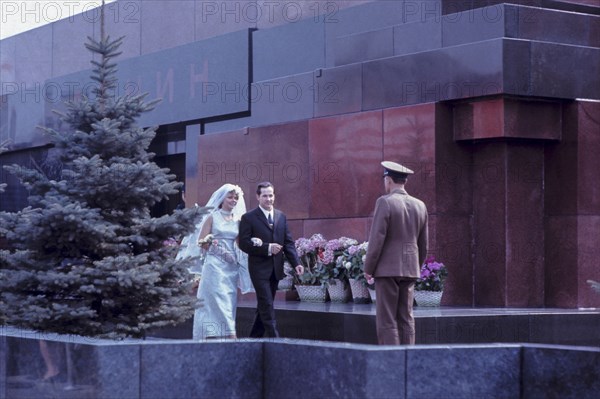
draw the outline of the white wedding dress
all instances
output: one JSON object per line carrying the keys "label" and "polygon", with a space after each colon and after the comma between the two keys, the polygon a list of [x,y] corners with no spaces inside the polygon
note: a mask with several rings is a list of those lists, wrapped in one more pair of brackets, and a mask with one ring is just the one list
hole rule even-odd
{"label": "white wedding dress", "polygon": [[239,230],[239,221],[225,219],[220,210],[212,213],[212,234],[217,243],[211,246],[206,255],[202,269],[202,275],[198,289],[197,296],[200,306],[194,311],[193,338],[198,341],[211,337],[224,337],[236,335],[235,322],[237,302],[237,289],[240,277],[240,266],[238,259],[240,252],[235,243]]}

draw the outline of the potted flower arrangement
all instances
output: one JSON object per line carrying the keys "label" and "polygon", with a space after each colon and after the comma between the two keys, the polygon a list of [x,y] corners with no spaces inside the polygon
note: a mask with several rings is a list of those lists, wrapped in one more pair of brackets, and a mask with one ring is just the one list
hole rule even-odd
{"label": "potted flower arrangement", "polygon": [[325,268],[321,260],[327,242],[321,234],[315,234],[309,238],[300,238],[295,241],[295,245],[298,256],[304,268],[304,273],[299,276],[294,273],[294,284],[302,301],[322,302],[326,301],[327,293],[326,287],[322,283],[323,277],[326,273]]}
{"label": "potted flower arrangement", "polygon": [[345,268],[352,294],[353,300],[356,303],[370,303],[371,299],[367,287],[369,285],[364,276],[364,263],[368,246],[368,242],[362,242],[364,243],[352,245],[345,249],[341,255],[336,260],[338,268]]}
{"label": "potted flower arrangement", "polygon": [[347,249],[358,244],[357,240],[346,237],[340,237],[340,238],[327,241],[324,250],[319,256],[324,268],[321,278],[321,284],[327,287],[331,300],[335,302],[347,302],[351,297],[348,271],[345,266],[338,261]]}
{"label": "potted flower arrangement", "polygon": [[433,256],[430,256],[421,267],[420,276],[415,285],[415,299],[418,306],[439,306],[443,292],[444,282],[448,275],[447,267],[443,263],[437,262]]}

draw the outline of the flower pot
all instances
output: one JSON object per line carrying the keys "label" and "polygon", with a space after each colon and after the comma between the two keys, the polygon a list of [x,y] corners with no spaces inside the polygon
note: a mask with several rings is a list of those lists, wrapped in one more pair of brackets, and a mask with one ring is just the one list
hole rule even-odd
{"label": "flower pot", "polygon": [[326,302],[327,292],[326,288],[319,285],[316,286],[312,285],[296,285],[296,289],[301,301],[310,302]]}
{"label": "flower pot", "polygon": [[372,303],[376,303],[376,293],[375,289],[369,288],[368,289]]}
{"label": "flower pot", "polygon": [[443,291],[423,291],[415,290],[414,295],[417,305],[417,306],[428,307],[435,307],[440,306]]}
{"label": "flower pot", "polygon": [[366,286],[360,281],[354,279],[350,279],[349,281],[352,295],[354,303],[361,304],[371,303],[371,299],[370,296],[369,291]]}
{"label": "flower pot", "polygon": [[293,278],[291,277],[286,277],[282,279],[280,279],[278,285],[278,290],[291,290],[293,285]]}
{"label": "flower pot", "polygon": [[338,279],[332,279],[327,289],[332,302],[339,302],[344,303],[349,301],[351,297],[351,294],[349,285],[343,281]]}

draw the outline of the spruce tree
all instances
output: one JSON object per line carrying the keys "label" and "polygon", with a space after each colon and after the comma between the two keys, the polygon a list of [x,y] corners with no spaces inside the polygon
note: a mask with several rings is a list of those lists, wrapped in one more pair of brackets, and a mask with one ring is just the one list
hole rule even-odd
{"label": "spruce tree", "polygon": [[155,135],[155,129],[137,127],[136,121],[142,113],[151,111],[157,102],[145,102],[146,95],[115,96],[117,85],[115,58],[123,38],[115,40],[103,36],[99,42],[89,38],[86,46],[95,56],[91,78],[97,83],[91,97],[67,103],[67,111],[60,116],[69,127],[65,132],[44,128],[60,157],[62,168],[58,178],[51,178],[41,171],[12,165],[6,168],[22,182],[30,192],[28,207],[17,213],[2,215],[5,236],[11,253],[4,253],[0,291],[4,323],[23,328],[67,334],[114,338],[143,336],[148,329],[179,323],[192,316],[195,299],[189,293],[187,268],[194,259],[175,260],[177,248],[168,244],[173,237],[180,237],[190,232],[205,209],[197,208],[180,210],[161,217],[151,217],[150,210],[152,206],[174,194],[181,185],[169,171],[156,165],[148,148]]}

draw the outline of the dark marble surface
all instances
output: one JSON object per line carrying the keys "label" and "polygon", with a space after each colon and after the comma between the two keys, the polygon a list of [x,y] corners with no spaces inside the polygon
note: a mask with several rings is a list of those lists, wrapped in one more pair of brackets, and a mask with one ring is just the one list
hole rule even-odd
{"label": "dark marble surface", "polygon": [[315,72],[314,83],[314,118],[361,111],[362,105],[362,65],[357,64],[339,68],[323,69]]}
{"label": "dark marble surface", "polygon": [[380,174],[380,163],[382,159],[382,111],[374,111],[327,118],[309,120],[309,153],[311,165],[318,169],[311,178],[310,205],[310,214],[312,218],[362,217],[371,215],[377,197],[383,193],[383,183]]}
{"label": "dark marble surface", "polygon": [[523,390],[522,394],[524,398],[552,397],[559,398],[594,398],[600,391],[600,348],[580,350],[564,347],[536,347],[525,345],[523,349]]}
{"label": "dark marble surface", "polygon": [[200,345],[193,343],[168,343],[145,345],[141,347],[140,397],[161,399],[166,398],[220,397],[254,398],[261,397],[263,390],[263,346],[261,342],[221,342],[215,341]]}
{"label": "dark marble surface", "polygon": [[[331,67],[335,65],[338,49],[336,45],[338,38],[352,34],[376,30],[404,23],[408,21],[420,18],[423,9],[420,1],[411,1],[410,7],[406,8],[406,1],[386,1],[384,2],[373,2],[362,5],[341,10],[332,15],[325,24],[325,36],[326,66]],[[435,8],[435,4],[441,0],[428,0],[429,4]]]}
{"label": "dark marble surface", "polygon": [[[198,343],[190,340],[173,340],[157,339],[114,341],[36,333],[3,327],[0,334],[0,366],[5,361],[6,367],[0,369],[1,398],[156,398],[213,397],[267,398],[346,397],[462,397],[466,396],[504,398],[524,397],[529,398],[545,397],[550,393],[559,397],[592,398],[599,391],[600,349],[596,347],[520,344],[382,346],[288,339],[255,339],[217,340]],[[429,313],[459,319],[468,315],[480,315],[489,332],[493,330],[487,323],[507,317],[533,316],[531,309],[451,309],[439,308]],[[35,375],[44,370],[40,349],[40,338],[49,346],[61,371],[68,377],[58,377],[51,382],[40,381]],[[585,316],[593,312],[541,309],[536,317],[551,316]],[[354,306],[349,304],[331,304],[341,316],[354,312]],[[309,313],[318,312],[324,304],[304,304],[300,307]],[[368,316],[368,311],[354,321]]]}
{"label": "dark marble surface", "polygon": [[[596,99],[600,98],[600,74],[595,73],[600,62],[600,49],[580,46],[568,46],[560,44],[539,42],[531,42],[531,61],[530,74],[532,93],[538,96],[548,97]],[[569,79],[564,79],[567,71],[574,72]]]}
{"label": "dark marble surface", "polygon": [[[145,54],[189,43],[195,41],[195,11],[196,7],[195,2],[184,0],[172,0],[168,2],[160,1],[139,1],[139,7],[136,3],[127,1],[121,6],[127,9],[121,11],[128,24],[130,24],[135,21],[139,21],[142,39],[141,44],[141,53]],[[235,30],[243,30],[243,26]]]}
{"label": "dark marble surface", "polygon": [[336,66],[349,64],[387,57],[394,55],[394,27],[340,37],[335,41],[335,64]]}
{"label": "dark marble surface", "polygon": [[291,75],[296,75],[325,66],[325,33],[324,23],[309,19],[282,26],[253,32],[252,44],[253,48],[252,56],[254,81],[258,82]]}
{"label": "dark marble surface", "polygon": [[[405,390],[404,375],[406,367],[405,350],[384,351],[354,350],[345,345],[312,345],[289,343],[267,343],[264,350],[265,362],[265,375],[269,376],[265,381],[265,398],[301,398],[310,397],[314,398],[329,397],[341,398],[356,397],[402,397]],[[309,385],[299,381],[311,381]],[[319,365],[317,371],[314,365]],[[289,365],[292,358],[294,363]],[[353,378],[344,378],[349,375]]]}
{"label": "dark marble surface", "polygon": [[[247,210],[258,206],[255,194],[257,183],[268,180],[274,184],[276,195],[276,207],[284,211],[289,219],[308,218],[309,206],[305,196],[313,171],[313,165],[308,153],[308,123],[303,121],[250,129],[216,135],[201,135],[198,140],[198,199],[200,204],[205,204],[214,190],[226,183],[238,184],[244,190]],[[248,151],[249,148],[262,148],[267,155],[258,158],[255,152]],[[229,149],[226,151],[215,151],[215,149]]]}
{"label": "dark marble surface", "polygon": [[402,55],[437,49],[442,47],[442,27],[441,18],[430,18],[395,26],[393,27],[394,35],[394,55]]}
{"label": "dark marble surface", "polygon": [[[502,38],[479,43],[402,56],[399,56],[363,63],[363,109],[374,109],[486,95],[501,93],[503,85],[503,64],[506,50]],[[485,59],[481,58],[480,53],[489,54]]]}
{"label": "dark marble surface", "polygon": [[245,126],[260,126],[309,119],[313,118],[314,112],[314,97],[315,93],[313,73],[311,72],[283,77],[265,81],[256,81],[251,84],[251,91],[249,96],[247,96],[250,102],[251,122]]}
{"label": "dark marble surface", "polygon": [[[423,397],[464,397],[517,398],[520,394],[520,347],[516,345],[512,347],[467,347],[458,349],[432,348],[407,349],[406,369],[411,371],[407,375],[406,396],[410,398]],[[443,369],[438,366],[444,364]],[[485,384],[478,383],[485,380]]]}

